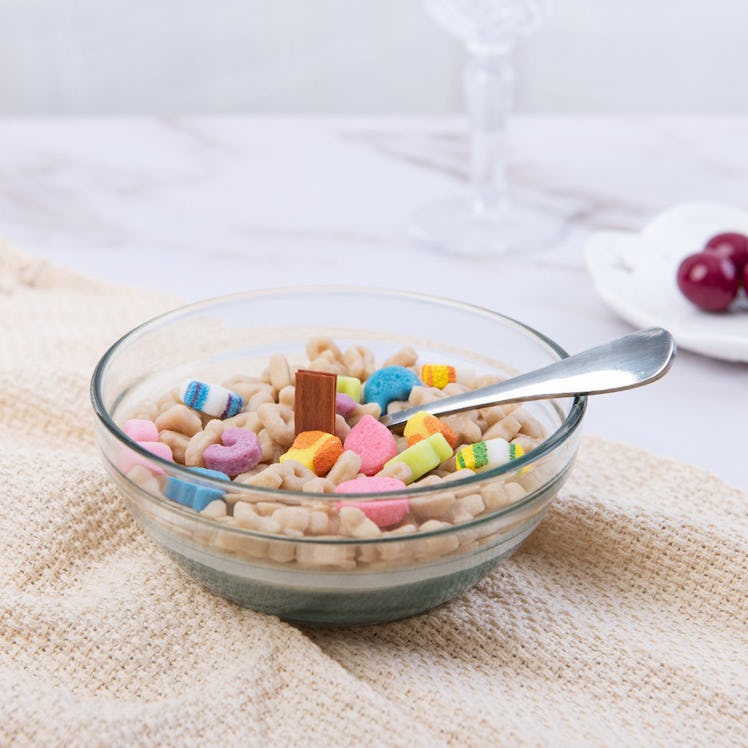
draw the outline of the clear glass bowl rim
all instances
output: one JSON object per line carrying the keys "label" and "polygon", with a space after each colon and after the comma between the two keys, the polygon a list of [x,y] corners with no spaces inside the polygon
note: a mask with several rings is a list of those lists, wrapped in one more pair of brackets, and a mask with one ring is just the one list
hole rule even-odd
{"label": "clear glass bowl rim", "polygon": [[[539,331],[515,319],[482,306],[434,295],[394,289],[360,286],[336,285],[309,285],[265,289],[220,296],[183,305],[151,318],[125,333],[108,348],[94,368],[90,385],[90,396],[95,415],[111,435],[119,442],[141,456],[166,470],[169,474],[191,483],[224,491],[235,484],[199,475],[188,468],[155,455],[132,440],[117,426],[104,405],[101,390],[108,365],[116,352],[132,338],[154,326],[161,326],[169,321],[200,310],[208,310],[217,305],[263,297],[294,294],[318,295],[329,294],[368,294],[436,304],[487,317],[519,330],[547,347],[562,359],[570,355],[557,343]],[[521,457],[505,465],[449,482],[449,488],[455,490],[496,478],[503,474],[516,471],[550,453],[564,442],[579,426],[587,406],[587,395],[576,395],[566,417],[559,427],[537,447]],[[438,484],[385,493],[362,493],[330,496],[326,494],[313,495],[316,500],[342,501],[384,500],[399,497],[424,496],[446,490],[444,484]],[[276,497],[310,498],[309,492],[247,485],[237,489]],[[494,517],[525,505],[535,492],[533,491],[523,499],[491,514]],[[179,514],[184,507],[161,498],[158,503]]]}

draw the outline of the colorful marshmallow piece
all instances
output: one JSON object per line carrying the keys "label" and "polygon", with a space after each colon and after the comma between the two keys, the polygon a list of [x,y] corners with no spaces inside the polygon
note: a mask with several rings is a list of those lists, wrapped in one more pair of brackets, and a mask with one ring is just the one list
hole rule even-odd
{"label": "colorful marshmallow piece", "polygon": [[448,384],[456,382],[456,371],[453,366],[437,364],[424,364],[421,369],[421,379],[426,386],[444,389]]}
{"label": "colorful marshmallow piece", "polygon": [[411,446],[417,442],[435,433],[442,433],[451,447],[454,448],[457,443],[457,436],[453,430],[445,423],[434,416],[424,411],[420,411],[409,418],[404,428],[404,435]]}
{"label": "colorful marshmallow piece", "polygon": [[442,433],[436,433],[417,442],[387,462],[384,467],[399,462],[406,464],[411,469],[411,477],[409,482],[415,481],[448,459],[453,455],[453,450]]}
{"label": "colorful marshmallow piece", "polygon": [[[223,497],[224,492],[216,489],[195,484],[182,479],[170,476],[167,481],[166,487],[164,491],[166,497],[176,502],[200,512],[212,502]],[[204,468],[195,467],[189,469],[193,472],[222,481],[230,482],[229,476],[221,472]]]}
{"label": "colorful marshmallow piece", "polygon": [[295,460],[314,472],[318,476],[323,476],[328,473],[343,452],[343,445],[338,437],[332,434],[320,431],[307,431],[297,435],[290,449],[278,459],[282,463],[288,460]]}
{"label": "colorful marshmallow piece", "polygon": [[[118,460],[118,468],[126,475],[135,465],[140,465],[146,468],[155,475],[162,475],[166,472],[157,465],[128,448],[123,448]],[[168,461],[173,461],[173,454],[171,448],[167,445],[159,441],[138,441],[138,445],[157,456]]]}
{"label": "colorful marshmallow piece", "polygon": [[337,375],[327,372],[308,370],[302,370],[296,371],[295,384],[295,395],[294,416],[295,432],[297,436],[303,432],[320,431],[331,434],[335,432],[336,410]]}
{"label": "colorful marshmallow piece", "polygon": [[[405,498],[396,498],[394,499],[382,499],[359,501],[341,501],[336,503],[336,508],[347,506],[358,508],[372,521],[380,528],[385,528],[399,523],[409,511],[409,501]],[[384,476],[379,477],[361,477],[340,483],[336,488],[334,492],[341,494],[374,493],[390,492],[405,489],[405,483],[395,478]]]}
{"label": "colorful marshmallow piece", "polygon": [[336,413],[346,418],[350,417],[355,411],[358,405],[358,403],[350,396],[344,393],[336,393]]}
{"label": "colorful marshmallow piece", "polygon": [[460,449],[455,456],[456,469],[471,469],[477,472],[502,465],[519,458],[526,453],[521,445],[508,442],[500,437],[489,440],[478,442]]}
{"label": "colorful marshmallow piece", "polygon": [[225,429],[221,436],[222,444],[211,444],[203,451],[203,459],[207,468],[224,473],[232,478],[255,467],[262,459],[262,449],[257,435],[252,431],[242,428],[233,427]]}
{"label": "colorful marshmallow piece", "polygon": [[159,442],[159,432],[155,423],[147,419],[129,419],[123,426],[124,433],[132,440],[138,442]]}
{"label": "colorful marshmallow piece", "polygon": [[407,400],[413,387],[421,385],[420,380],[411,370],[401,366],[389,366],[376,370],[366,381],[364,387],[364,402],[369,403],[373,402],[379,405],[382,413],[386,413],[388,404],[393,401]]}
{"label": "colorful marshmallow piece", "polygon": [[228,418],[240,413],[244,406],[244,400],[240,395],[219,385],[205,383],[198,380],[185,380],[179,390],[179,396],[185,405],[208,415],[222,419]]}
{"label": "colorful marshmallow piece", "polygon": [[337,375],[337,392],[349,396],[357,403],[361,403],[362,385],[361,380],[355,377],[349,376]]}
{"label": "colorful marshmallow piece", "polygon": [[344,443],[345,449],[355,452],[361,459],[360,472],[367,476],[371,476],[380,471],[386,462],[398,454],[398,448],[395,438],[388,428],[372,416],[367,414],[362,417],[353,427],[346,437]]}

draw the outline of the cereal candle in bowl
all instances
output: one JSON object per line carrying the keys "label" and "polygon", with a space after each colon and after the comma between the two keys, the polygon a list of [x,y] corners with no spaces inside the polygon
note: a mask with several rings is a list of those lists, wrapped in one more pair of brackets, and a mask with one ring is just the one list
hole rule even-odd
{"label": "cereal candle in bowl", "polygon": [[112,345],[95,368],[91,395],[97,418],[97,439],[107,470],[120,489],[132,514],[154,542],[204,587],[239,604],[292,621],[340,625],[379,623],[419,614],[462,593],[515,551],[536,527],[570,471],[577,451],[586,398],[577,397],[489,407],[436,418],[425,410],[408,420],[402,433],[391,432],[379,419],[383,414],[422,405],[552,363],[567,355],[557,344],[518,321],[468,304],[398,291],[338,287],[269,290],[215,299],[183,307],[139,326]]}

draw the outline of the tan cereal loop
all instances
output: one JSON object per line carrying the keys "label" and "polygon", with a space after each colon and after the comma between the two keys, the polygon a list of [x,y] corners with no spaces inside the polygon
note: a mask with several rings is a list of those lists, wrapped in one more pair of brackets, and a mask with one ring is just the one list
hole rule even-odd
{"label": "tan cereal loop", "polygon": [[209,445],[220,443],[224,427],[223,422],[217,419],[212,419],[206,425],[203,431],[199,432],[192,437],[185,450],[184,457],[186,466],[195,467],[205,467],[203,456],[205,450]]}
{"label": "tan cereal loop", "polygon": [[347,367],[349,375],[363,381],[369,378],[376,369],[376,364],[374,354],[367,348],[360,345],[354,345],[346,349],[344,356],[344,361]]}
{"label": "tan cereal loop", "polygon": [[330,337],[319,336],[311,338],[307,343],[306,348],[307,356],[310,362],[320,357],[326,352],[332,353],[332,359],[341,364],[345,363],[342,353],[337,345]]}
{"label": "tan cereal loop", "polygon": [[293,409],[286,405],[278,404],[274,403],[264,403],[257,409],[257,414],[262,424],[274,442],[285,449],[288,449],[292,444],[295,438],[294,427],[294,413]]}

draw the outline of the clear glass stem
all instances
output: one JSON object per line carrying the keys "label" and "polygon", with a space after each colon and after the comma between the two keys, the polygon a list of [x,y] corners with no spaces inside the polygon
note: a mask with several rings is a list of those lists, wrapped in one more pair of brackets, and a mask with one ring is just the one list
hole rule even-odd
{"label": "clear glass stem", "polygon": [[511,44],[496,50],[470,50],[464,76],[467,115],[470,131],[470,159],[471,209],[476,214],[500,214],[507,210],[507,157],[506,138],[508,117],[511,109],[514,78]]}

